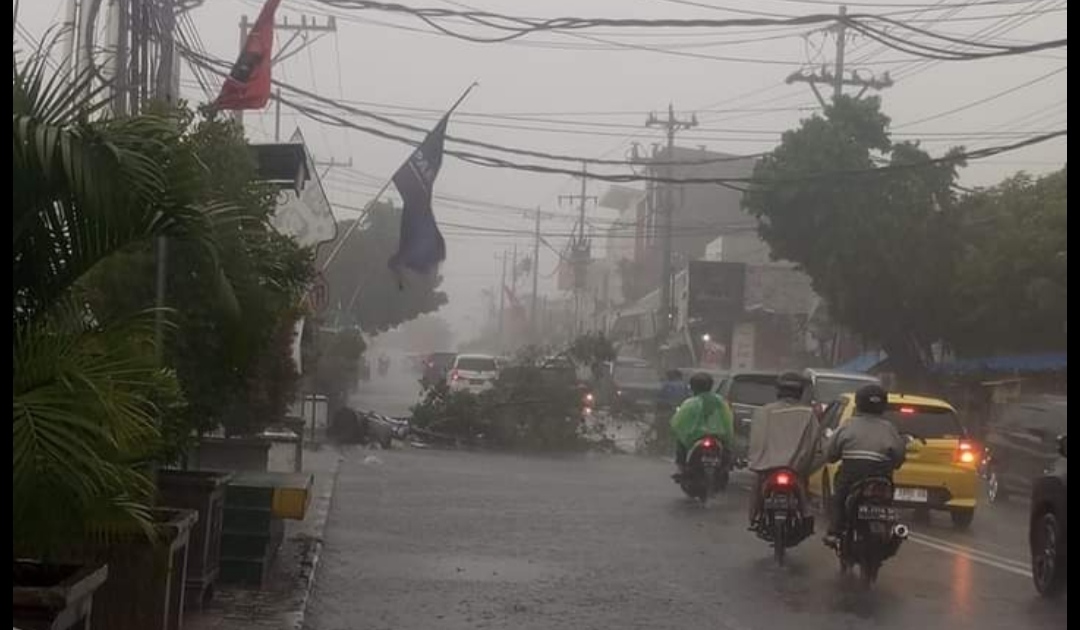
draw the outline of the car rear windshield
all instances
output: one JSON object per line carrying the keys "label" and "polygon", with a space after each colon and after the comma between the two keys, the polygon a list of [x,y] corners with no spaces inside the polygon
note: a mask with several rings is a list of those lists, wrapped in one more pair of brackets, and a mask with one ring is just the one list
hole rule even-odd
{"label": "car rear windshield", "polygon": [[429,357],[429,364],[435,367],[440,367],[444,368],[447,366],[451,365],[456,357],[456,355],[452,353],[435,353]]}
{"label": "car rear windshield", "polygon": [[913,435],[925,439],[962,438],[965,433],[956,413],[951,410],[938,407],[902,404],[891,404],[884,416],[895,424],[900,432]]}
{"label": "car rear windshield", "polygon": [[456,367],[461,370],[483,372],[496,371],[495,359],[487,357],[459,357],[457,361]]}
{"label": "car rear windshield", "polygon": [[659,376],[656,370],[649,366],[625,365],[616,365],[613,371],[613,376],[617,383],[652,383],[659,382]]}
{"label": "car rear windshield", "polygon": [[829,402],[838,399],[841,395],[854,392],[864,385],[876,382],[868,379],[828,377],[819,377],[815,380],[814,389],[814,396],[817,401],[822,402]]}
{"label": "car rear windshield", "polygon": [[757,406],[761,406],[777,400],[776,377],[769,375],[743,375],[734,377],[728,394],[729,402],[734,403]]}

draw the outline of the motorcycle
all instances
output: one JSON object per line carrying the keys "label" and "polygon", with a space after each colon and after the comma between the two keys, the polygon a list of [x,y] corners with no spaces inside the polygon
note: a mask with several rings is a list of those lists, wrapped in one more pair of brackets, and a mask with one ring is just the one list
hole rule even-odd
{"label": "motorcycle", "polygon": [[389,370],[390,364],[390,360],[385,357],[381,357],[378,359],[378,363],[377,367],[379,376],[383,377],[387,375]]}
{"label": "motorcycle", "polygon": [[755,524],[754,531],[758,537],[772,545],[775,559],[778,565],[784,566],[786,550],[797,545],[814,532],[814,518],[810,515],[803,515],[803,507],[798,478],[793,470],[782,468],[768,472],[764,482],[761,487],[762,497],[762,510]]}
{"label": "motorcycle", "polygon": [[729,478],[729,471],[725,462],[723,446],[717,436],[706,435],[695,442],[688,452],[684,473],[676,476],[675,480],[687,496],[698,499],[703,505],[710,496],[726,489]]}
{"label": "motorcycle", "polygon": [[870,477],[853,484],[845,503],[845,528],[835,548],[840,564],[841,572],[846,572],[857,565],[861,581],[868,586],[875,582],[882,563],[896,553],[909,532],[907,526],[899,522],[898,510],[892,505],[894,490],[893,481],[884,477]]}

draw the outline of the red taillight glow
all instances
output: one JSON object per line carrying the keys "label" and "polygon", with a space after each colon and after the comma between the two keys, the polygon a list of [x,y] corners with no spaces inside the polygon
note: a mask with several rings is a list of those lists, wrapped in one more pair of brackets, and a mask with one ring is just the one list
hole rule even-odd
{"label": "red taillight glow", "polygon": [[956,454],[956,460],[961,463],[966,464],[972,464],[976,463],[977,459],[976,447],[973,443],[966,441],[960,441]]}
{"label": "red taillight glow", "polygon": [[706,448],[713,448],[715,445],[715,441],[711,438],[705,438],[702,443],[703,447]]}
{"label": "red taillight glow", "polygon": [[900,407],[899,412],[902,414],[915,414],[917,410],[913,407]]}
{"label": "red taillight glow", "polygon": [[787,486],[791,484],[792,480],[791,475],[787,473],[782,472],[775,475],[773,479],[774,483],[779,486]]}

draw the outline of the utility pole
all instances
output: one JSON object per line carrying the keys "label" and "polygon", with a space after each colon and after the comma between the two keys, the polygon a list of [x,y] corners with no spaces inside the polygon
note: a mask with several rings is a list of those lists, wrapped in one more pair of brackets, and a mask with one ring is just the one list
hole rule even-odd
{"label": "utility pole", "polygon": [[503,341],[504,337],[505,292],[507,268],[507,252],[504,250],[501,255],[502,270],[500,284],[498,291],[499,297],[498,320],[497,324],[498,328],[498,345],[501,352],[504,345]]}
{"label": "utility pole", "polygon": [[538,207],[535,212],[534,233],[532,268],[532,288],[530,321],[533,331],[534,341],[539,341],[539,328],[537,319],[538,299],[538,288],[539,266],[538,262],[540,242],[540,230],[541,212]]}
{"label": "utility pole", "polygon": [[861,88],[854,98],[859,99],[870,89],[880,90],[893,86],[893,81],[887,71],[879,77],[868,71],[858,70],[848,71],[845,65],[845,54],[848,28],[847,7],[842,5],[839,9],[837,24],[826,29],[834,33],[836,39],[834,64],[832,70],[823,65],[819,70],[799,70],[788,76],[786,82],[790,84],[799,82],[808,84],[820,105],[825,108],[827,103],[818,87],[819,84],[832,87],[832,102],[837,101],[843,94],[844,86],[855,86]]}
{"label": "utility pole", "polygon": [[[673,270],[673,254],[672,231],[674,212],[674,204],[673,183],[663,183],[662,222],[662,266],[660,287],[661,291],[661,324],[658,329],[659,340],[665,339],[670,331],[672,312],[672,302],[671,289]],[[669,103],[667,119],[661,119],[651,112],[646,122],[646,127],[662,127],[666,132],[667,148],[664,160],[666,164],[664,170],[666,179],[674,179],[674,146],[675,136],[678,131],[693,128],[699,124],[695,114],[689,119],[678,119],[675,115],[673,105]]]}
{"label": "utility pole", "polygon": [[516,242],[512,247],[511,280],[511,286],[510,291],[511,295],[516,296],[518,272],[518,250]]}
{"label": "utility pole", "polygon": [[843,93],[843,83],[845,56],[847,25],[846,21],[847,9],[846,5],[842,5],[839,9],[840,20],[836,26],[836,46],[833,91],[833,101],[836,102]]}
{"label": "utility pole", "polygon": [[571,204],[578,203],[579,217],[577,227],[577,234],[571,239],[571,257],[574,274],[574,316],[573,329],[575,333],[580,332],[580,312],[583,292],[587,283],[587,270],[591,255],[590,243],[585,234],[587,204],[591,201],[596,204],[598,197],[587,195],[587,181],[588,177],[587,164],[583,162],[582,168],[580,194],[576,195],[559,195],[559,201]]}
{"label": "utility pole", "polygon": [[[290,23],[287,16],[274,24],[275,33],[282,32],[287,32],[291,35],[286,39],[272,59],[272,63],[276,64],[297,54],[320,39],[328,33],[336,33],[336,19],[332,16],[327,17],[325,23],[320,23],[316,17],[301,15],[299,23]],[[253,24],[245,13],[241,19],[239,26],[239,47],[242,52],[247,39],[248,34]],[[280,122],[281,112],[280,89],[275,91],[275,142],[280,141]],[[242,124],[243,110],[237,110],[233,112],[235,121]]]}

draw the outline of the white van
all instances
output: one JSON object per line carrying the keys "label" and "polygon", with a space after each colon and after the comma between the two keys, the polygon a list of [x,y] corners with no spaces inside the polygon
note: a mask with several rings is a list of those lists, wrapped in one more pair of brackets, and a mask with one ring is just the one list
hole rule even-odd
{"label": "white van", "polygon": [[449,388],[454,391],[469,391],[473,393],[479,393],[493,387],[498,374],[498,361],[496,357],[490,355],[472,354],[461,354],[456,357],[448,376]]}

